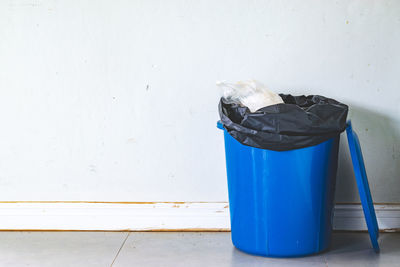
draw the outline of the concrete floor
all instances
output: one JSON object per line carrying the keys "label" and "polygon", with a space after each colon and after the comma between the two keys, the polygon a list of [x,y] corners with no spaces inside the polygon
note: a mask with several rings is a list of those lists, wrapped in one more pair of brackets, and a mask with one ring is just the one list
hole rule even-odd
{"label": "concrete floor", "polygon": [[199,266],[203,267],[216,266],[220,267],[227,266],[349,266],[400,266],[400,233],[389,233],[381,234],[380,241],[381,253],[377,254],[372,250],[368,235],[364,233],[334,233],[331,251],[322,254],[302,258],[282,259],[276,259],[253,256],[240,252],[233,247],[230,240],[230,233],[160,233],[150,232],[146,233],[106,232],[0,232],[0,266],[38,266],[42,267],[87,266],[138,266],[142,267],[161,266]]}

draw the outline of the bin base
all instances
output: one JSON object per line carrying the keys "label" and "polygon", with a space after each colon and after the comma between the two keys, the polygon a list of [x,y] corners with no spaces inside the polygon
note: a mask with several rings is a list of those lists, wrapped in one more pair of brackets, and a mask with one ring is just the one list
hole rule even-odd
{"label": "bin base", "polygon": [[281,253],[277,254],[271,253],[273,254],[267,253],[259,252],[251,250],[245,249],[240,248],[240,246],[236,246],[233,242],[233,246],[238,250],[244,253],[255,256],[260,256],[268,258],[297,258],[310,256],[314,256],[325,252],[330,249],[329,248],[329,247],[324,248],[317,251],[314,251],[306,253],[299,253],[287,254]]}

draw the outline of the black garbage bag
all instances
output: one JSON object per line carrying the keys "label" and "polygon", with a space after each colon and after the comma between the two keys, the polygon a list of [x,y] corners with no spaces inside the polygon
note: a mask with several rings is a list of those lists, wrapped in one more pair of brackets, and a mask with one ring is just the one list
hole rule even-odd
{"label": "black garbage bag", "polygon": [[229,134],[242,144],[254,147],[278,151],[284,151],[312,146],[323,142],[338,135],[345,130],[348,110],[348,106],[332,99],[317,95],[303,96],[293,96],[289,94],[280,94],[285,104],[278,104],[265,107],[260,109],[253,113],[246,107],[230,103],[221,98],[219,105],[219,112],[222,124]]}

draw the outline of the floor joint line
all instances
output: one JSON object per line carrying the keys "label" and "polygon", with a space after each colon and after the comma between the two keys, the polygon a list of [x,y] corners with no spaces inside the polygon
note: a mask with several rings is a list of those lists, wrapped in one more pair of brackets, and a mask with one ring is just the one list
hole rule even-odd
{"label": "floor joint line", "polygon": [[119,255],[119,254],[126,242],[126,241],[128,238],[130,234],[130,232],[128,232],[128,233],[121,245],[118,251],[111,264],[110,267],[112,267],[115,262],[115,261]]}

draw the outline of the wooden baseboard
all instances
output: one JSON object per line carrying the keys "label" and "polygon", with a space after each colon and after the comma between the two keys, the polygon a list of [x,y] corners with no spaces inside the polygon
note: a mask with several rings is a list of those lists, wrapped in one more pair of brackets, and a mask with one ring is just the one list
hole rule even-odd
{"label": "wooden baseboard", "polygon": [[[191,202],[145,203],[135,202],[117,203],[95,202],[55,202],[0,202],[0,230],[20,230],[75,231],[79,230],[88,231],[229,231],[230,227],[228,202]],[[335,206],[334,229],[348,231],[361,231],[366,230],[365,221],[361,205],[357,204],[346,205],[340,204]],[[375,205],[379,226],[382,231],[400,231],[400,204],[392,205]]]}
{"label": "wooden baseboard", "polygon": [[[335,207],[334,221],[333,225],[335,230],[356,231],[363,231],[367,230],[367,228],[361,204],[349,204],[343,205],[337,204]],[[378,222],[379,230],[387,232],[395,232],[400,231],[400,204],[376,204],[374,205]]]}
{"label": "wooden baseboard", "polygon": [[227,203],[184,203],[180,202],[176,203],[127,203],[123,204],[119,203],[90,203],[84,202],[78,203],[42,202],[18,202],[14,203],[0,203],[0,229],[5,230],[95,230],[118,231],[140,231],[163,230],[190,230],[194,231],[205,230],[229,230],[229,216]]}

